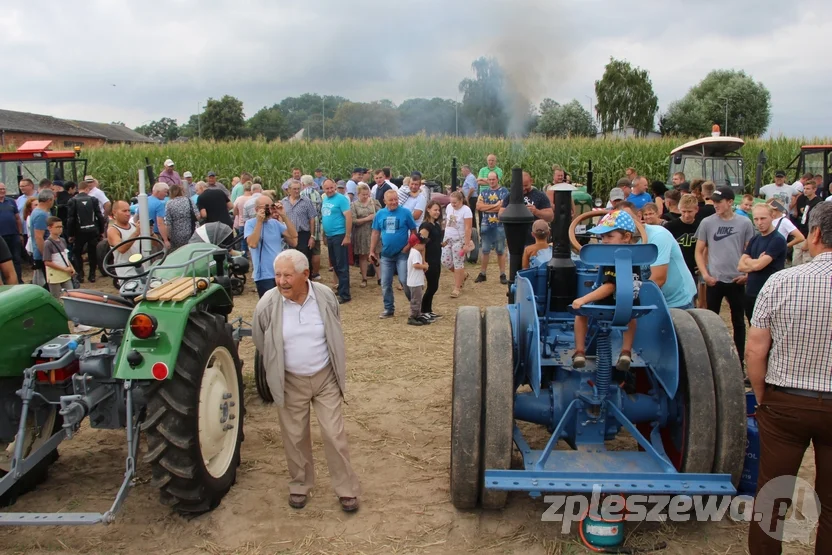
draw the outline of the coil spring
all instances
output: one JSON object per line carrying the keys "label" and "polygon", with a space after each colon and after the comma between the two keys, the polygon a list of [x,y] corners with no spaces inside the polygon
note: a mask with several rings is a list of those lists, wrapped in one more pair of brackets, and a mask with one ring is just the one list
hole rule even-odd
{"label": "coil spring", "polygon": [[604,333],[603,331],[598,334],[596,350],[597,358],[597,364],[595,380],[596,389],[598,398],[602,401],[607,395],[611,381],[612,367],[612,357],[611,340],[609,332]]}

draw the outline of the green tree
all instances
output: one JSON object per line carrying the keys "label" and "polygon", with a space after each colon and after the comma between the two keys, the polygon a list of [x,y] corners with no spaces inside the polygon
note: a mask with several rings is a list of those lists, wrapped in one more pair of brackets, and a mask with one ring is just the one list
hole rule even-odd
{"label": "green tree", "polygon": [[[335,115],[338,108],[348,99],[338,96],[323,96],[311,93],[306,93],[298,97],[288,97],[282,100],[278,105],[285,120],[286,136],[292,136],[302,129],[306,129],[305,138],[321,138],[326,128],[330,127],[330,121]],[[325,128],[322,124],[322,112],[326,123]],[[328,129],[325,134],[329,136]]]}
{"label": "green tree", "polygon": [[180,126],[179,129],[180,133],[180,137],[184,137],[190,139],[199,137],[200,125],[200,114],[192,114],[187,123]]}
{"label": "green tree", "polygon": [[549,99],[545,99],[540,108],[541,114],[536,128],[537,132],[549,137],[588,136],[592,137],[596,135],[597,129],[591,114],[576,99],[562,106]]}
{"label": "green tree", "polygon": [[430,99],[422,98],[413,98],[403,102],[398,108],[402,134],[409,135],[424,132],[429,135],[456,135],[457,109],[456,102],[447,99],[437,98]]}
{"label": "green tree", "polygon": [[397,111],[390,101],[379,101],[368,103],[357,103],[348,101],[340,105],[331,122],[332,134],[343,138],[361,138],[394,136],[400,134],[400,125]]}
{"label": "green tree", "polygon": [[278,104],[276,104],[271,107],[265,107],[260,110],[245,123],[247,127],[250,135],[254,137],[261,136],[270,141],[280,138],[285,139],[287,136],[285,120]]}
{"label": "green tree", "polygon": [[160,142],[168,142],[176,140],[180,135],[180,130],[176,119],[168,118],[161,118],[160,120],[151,122],[147,124],[133,129],[137,132],[145,136]]}
{"label": "green tree", "polygon": [[[714,123],[719,124],[723,133],[738,136],[759,136],[765,133],[770,123],[771,117],[770,91],[760,82],[756,82],[743,71],[727,70],[713,70],[680,100],[671,104],[664,118],[667,131],[672,134],[695,135],[703,135],[708,133]],[[728,112],[726,125],[726,102]]]}
{"label": "green tree", "polygon": [[658,110],[658,103],[648,72],[639,68],[633,68],[628,62],[611,58],[605,69],[602,79],[595,82],[595,90],[598,101],[596,107],[602,131],[607,134],[617,128],[623,129],[632,126],[638,134],[644,135],[653,130],[655,116]]}
{"label": "green tree", "polygon": [[205,139],[226,140],[242,138],[245,134],[245,121],[242,102],[236,98],[226,94],[219,100],[209,98],[201,118],[201,136]]}
{"label": "green tree", "polygon": [[472,125],[474,133],[495,136],[505,136],[509,120],[509,115],[505,109],[505,75],[495,58],[482,57],[472,62],[472,69],[476,75],[474,79],[468,78],[461,80],[459,90],[463,95],[461,111]]}

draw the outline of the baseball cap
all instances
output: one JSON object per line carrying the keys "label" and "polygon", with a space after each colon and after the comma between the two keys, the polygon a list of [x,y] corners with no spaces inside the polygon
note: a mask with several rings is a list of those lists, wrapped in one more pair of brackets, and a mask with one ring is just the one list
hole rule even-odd
{"label": "baseball cap", "polygon": [[314,172],[321,172],[325,171],[321,168],[319,167],[315,169]]}
{"label": "baseball cap", "polygon": [[769,200],[769,205],[773,208],[783,213],[786,213],[786,209],[782,203],[780,201],[776,200],[771,200],[770,202]]}
{"label": "baseball cap", "polygon": [[52,185],[57,186],[64,187],[64,182],[56,179],[52,181]]}
{"label": "baseball cap", "polygon": [[364,168],[360,167],[355,167],[352,173],[354,174],[357,173],[365,173],[366,170]]}
{"label": "baseball cap", "polygon": [[729,200],[733,201],[735,199],[735,195],[732,189],[728,187],[720,187],[713,192],[711,196],[711,201],[717,202],[723,200]]}
{"label": "baseball cap", "polygon": [[413,171],[411,174],[411,178],[420,179],[422,178],[422,174],[418,171]]}
{"label": "baseball cap", "polygon": [[549,232],[549,225],[546,221],[542,220],[535,220],[532,227],[532,233],[536,235],[539,234],[545,234]]}
{"label": "baseball cap", "polygon": [[684,192],[689,192],[690,190],[690,184],[688,181],[684,181],[678,185],[677,189]]}
{"label": "baseball cap", "polygon": [[781,170],[779,170],[775,172],[775,177],[786,177],[786,175],[785,171]]}
{"label": "baseball cap", "polygon": [[616,186],[618,188],[627,187],[631,187],[633,182],[629,179],[625,177],[626,178],[621,178],[617,181]]}
{"label": "baseball cap", "polygon": [[173,161],[171,159],[167,159],[164,163],[164,166],[167,167],[171,167],[175,165]]}
{"label": "baseball cap", "polygon": [[337,182],[337,188],[344,189],[346,184],[344,180],[341,180]]}
{"label": "baseball cap", "polygon": [[192,173],[189,171],[185,171],[183,175],[184,178],[193,177]]}
{"label": "baseball cap", "polygon": [[636,229],[634,220],[626,211],[620,210],[613,210],[604,216],[596,226],[588,230],[589,233],[598,234],[605,234],[617,230],[635,233]]}
{"label": "baseball cap", "polygon": [[216,173],[214,171],[210,171],[207,173],[207,177],[216,177]]}
{"label": "baseball cap", "polygon": [[611,190],[609,196],[609,201],[623,200],[626,198],[623,191],[620,187],[616,187]]}

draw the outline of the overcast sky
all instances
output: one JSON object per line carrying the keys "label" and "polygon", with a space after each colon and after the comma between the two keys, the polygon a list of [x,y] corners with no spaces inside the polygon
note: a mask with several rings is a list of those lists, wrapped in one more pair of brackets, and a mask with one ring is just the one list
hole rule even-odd
{"label": "overcast sky", "polygon": [[832,11],[827,0],[489,0],[421,0],[413,3],[384,0],[76,0],[72,2],[2,2],[0,44],[6,61],[0,107],[75,119],[124,122],[132,127],[167,116],[184,123],[207,98],[230,94],[242,100],[247,117],[287,96],[311,92],[343,96],[359,102],[388,98],[397,104],[410,97],[456,97],[460,80],[471,75],[471,62],[481,55],[496,56],[535,102],[547,96],[563,103],[575,98],[586,106],[611,55],[648,70],[662,111],[713,69],[743,69],[771,90],[772,118],[769,133],[811,137],[832,135],[832,58],[828,54],[832,31]]}

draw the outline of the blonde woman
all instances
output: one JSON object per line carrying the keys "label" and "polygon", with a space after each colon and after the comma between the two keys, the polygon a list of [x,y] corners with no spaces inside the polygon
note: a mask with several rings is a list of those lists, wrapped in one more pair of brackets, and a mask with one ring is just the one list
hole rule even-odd
{"label": "blonde woman", "polygon": [[[352,242],[354,255],[358,257],[361,276],[361,282],[360,287],[365,288],[367,284],[367,275],[370,250],[370,241],[372,233],[372,223],[376,213],[381,207],[378,201],[370,197],[370,187],[361,181],[357,186],[357,199],[351,204],[350,209],[352,213],[353,227]],[[380,253],[379,247],[376,254]]]}
{"label": "blonde woman", "polygon": [[450,203],[446,209],[445,224],[445,231],[442,254],[442,264],[447,268],[454,271],[455,286],[450,295],[453,299],[459,297],[464,282],[468,277],[464,266],[466,253],[471,249],[471,235],[473,219],[473,214],[470,209],[465,203],[462,193],[458,191],[453,191],[450,196]]}

